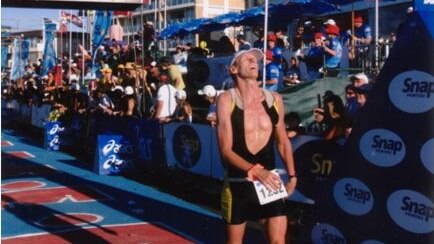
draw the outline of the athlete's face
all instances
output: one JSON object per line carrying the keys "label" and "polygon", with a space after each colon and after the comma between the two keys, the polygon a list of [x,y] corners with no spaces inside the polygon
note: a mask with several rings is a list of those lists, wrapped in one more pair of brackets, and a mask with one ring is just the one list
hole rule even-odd
{"label": "athlete's face", "polygon": [[240,56],[237,61],[235,66],[236,66],[238,76],[242,77],[243,78],[255,78],[255,80],[258,76],[258,71],[259,67],[257,59],[253,54],[249,53],[245,53]]}

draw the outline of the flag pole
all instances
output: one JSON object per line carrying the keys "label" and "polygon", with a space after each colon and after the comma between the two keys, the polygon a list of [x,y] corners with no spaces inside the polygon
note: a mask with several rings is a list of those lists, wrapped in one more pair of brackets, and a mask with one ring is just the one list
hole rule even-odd
{"label": "flag pole", "polygon": [[265,0],[264,9],[265,13],[264,14],[264,28],[263,43],[263,47],[264,53],[263,57],[262,82],[262,87],[265,88],[266,78],[266,60],[267,42],[268,24],[268,0]]}

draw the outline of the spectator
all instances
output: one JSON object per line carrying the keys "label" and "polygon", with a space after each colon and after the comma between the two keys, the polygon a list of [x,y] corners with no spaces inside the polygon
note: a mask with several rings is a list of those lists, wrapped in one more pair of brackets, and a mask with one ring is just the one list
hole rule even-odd
{"label": "spectator", "polygon": [[364,24],[362,16],[358,15],[353,19],[354,25],[354,34],[351,30],[347,30],[347,34],[350,35],[350,44],[349,42],[350,50],[349,57],[351,61],[351,66],[353,67],[362,68],[367,66],[369,61],[368,58],[369,50],[370,52],[369,46],[372,40],[372,33],[371,29],[368,25]]}
{"label": "spectator", "polygon": [[301,126],[301,120],[299,114],[295,112],[291,112],[286,115],[285,116],[284,120],[285,122],[287,135],[289,139],[295,138],[297,136],[306,134],[305,128]]}
{"label": "spectator", "polygon": [[122,100],[122,110],[121,114],[124,116],[133,117],[139,117],[138,111],[139,111],[137,107],[138,107],[137,99],[134,90],[134,88],[130,86],[126,86],[128,87],[125,87],[124,92],[125,94]]}
{"label": "spectator", "polygon": [[186,92],[183,90],[177,90],[175,94],[176,101],[177,105],[174,113],[171,119],[173,121],[179,121],[188,123],[192,123],[193,121],[193,117],[192,108],[189,102],[186,100],[187,98]]}
{"label": "spectator", "polygon": [[172,116],[174,112],[176,107],[176,103],[175,94],[177,90],[174,86],[169,83],[169,75],[165,72],[161,72],[159,75],[159,88],[157,92],[157,100],[155,106],[155,111],[154,118],[159,120],[161,122],[166,122],[170,121],[170,116]]}
{"label": "spectator", "polygon": [[325,74],[328,76],[333,76],[333,77],[337,76],[339,72],[337,69],[339,68],[342,55],[342,46],[338,38],[339,34],[339,29],[337,26],[333,25],[328,25],[325,31],[326,31],[328,37],[326,41],[322,43],[322,45],[325,55],[325,69],[327,73]]}
{"label": "spectator", "polygon": [[212,85],[205,85],[202,90],[198,90],[198,94],[204,96],[206,100],[210,103],[207,114],[206,119],[210,124],[213,127],[215,127],[217,123],[216,107],[217,101],[218,92],[217,91]]}
{"label": "spectator", "polygon": [[155,30],[151,21],[146,21],[145,25],[144,23],[143,31],[142,36],[143,34],[143,47],[145,51],[150,51],[156,48],[154,41],[155,41]]}
{"label": "spectator", "polygon": [[310,77],[316,78],[319,74],[319,70],[323,67],[324,61],[324,51],[322,46],[325,39],[322,33],[318,32],[314,34],[314,41],[309,49],[305,55],[304,52],[299,52],[295,54],[297,54],[297,58],[305,63],[307,68],[307,71]]}
{"label": "spectator", "polygon": [[173,63],[173,59],[168,57],[163,57],[160,63],[162,69],[166,71],[170,79],[170,84],[174,86],[177,90],[180,90],[185,89],[185,84],[183,79],[182,74],[178,66],[177,66]]}
{"label": "spectator", "polygon": [[296,30],[292,43],[292,49],[293,51],[302,50],[304,47],[304,26],[302,25],[298,25],[300,26],[297,26]]}
{"label": "spectator", "polygon": [[268,50],[267,49],[266,56],[266,81],[265,88],[270,91],[276,91],[280,89],[283,85],[283,72],[281,64],[282,55],[282,51],[279,47],[275,47],[272,51]]}
{"label": "spectator", "polygon": [[275,27],[273,31],[275,34],[277,39],[276,40],[276,46],[281,48],[283,50],[288,50],[289,46],[288,37],[285,35],[284,34],[282,28],[278,27],[276,29]]}
{"label": "spectator", "polygon": [[178,45],[177,47],[176,45],[176,52],[173,57],[175,65],[177,65],[183,75],[187,73],[187,63],[188,55],[187,53],[182,46]]}
{"label": "spectator", "polygon": [[249,50],[251,48],[251,44],[247,41],[244,34],[241,33],[237,35],[237,40],[239,44],[238,50],[240,51],[245,50]]}
{"label": "spectator", "polygon": [[226,56],[231,55],[235,53],[235,49],[233,44],[229,38],[229,37],[225,35],[221,37],[217,46],[214,51],[215,55],[222,56]]}
{"label": "spectator", "polygon": [[301,74],[301,72],[299,68],[297,58],[295,57],[291,57],[290,62],[290,66],[288,70],[285,74],[283,78],[283,81],[285,85],[289,85],[298,84],[302,81],[300,80]]}

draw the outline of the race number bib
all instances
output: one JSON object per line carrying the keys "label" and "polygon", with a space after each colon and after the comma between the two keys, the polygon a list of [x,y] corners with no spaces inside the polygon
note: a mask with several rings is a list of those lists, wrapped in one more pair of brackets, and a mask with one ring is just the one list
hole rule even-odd
{"label": "race number bib", "polygon": [[[279,178],[281,183],[280,188],[274,191],[269,191],[261,182],[257,180],[253,181],[253,182],[260,204],[263,205],[289,196],[287,192],[284,184],[280,178]],[[271,171],[271,172],[277,175],[279,174],[275,171],[276,170]]]}

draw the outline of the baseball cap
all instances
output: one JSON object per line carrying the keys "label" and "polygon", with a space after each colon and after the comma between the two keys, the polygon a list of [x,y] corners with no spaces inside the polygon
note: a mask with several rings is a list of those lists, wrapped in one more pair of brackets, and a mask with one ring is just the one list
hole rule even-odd
{"label": "baseball cap", "polygon": [[217,94],[217,92],[215,88],[213,88],[215,87],[211,85],[207,85],[202,88],[204,89],[198,90],[198,94],[201,95],[205,95],[211,97],[216,96]]}
{"label": "baseball cap", "polygon": [[277,39],[276,35],[274,34],[268,34],[267,39],[269,41],[274,41],[274,43]]}
{"label": "baseball cap", "polygon": [[263,53],[260,49],[256,48],[252,48],[248,50],[243,50],[236,53],[232,59],[230,63],[230,66],[233,66],[240,56],[244,54],[249,53],[253,54],[257,59],[259,61],[261,61],[263,58]]}
{"label": "baseball cap", "polygon": [[339,27],[338,27],[335,25],[328,25],[326,29],[325,30],[326,33],[329,34],[333,34],[339,36]]}
{"label": "baseball cap", "polygon": [[359,73],[355,74],[351,76],[350,75],[350,80],[353,81],[357,79],[362,81],[363,84],[368,84],[369,82],[369,80],[366,74],[362,73]]}
{"label": "baseball cap", "polygon": [[177,90],[175,93],[175,97],[181,100],[186,99],[187,96],[185,91],[183,90]]}
{"label": "baseball cap", "polygon": [[322,24],[326,25],[336,25],[336,22],[332,19],[328,19],[327,21]]}
{"label": "baseball cap", "polygon": [[283,52],[281,48],[277,47],[276,47],[272,50],[272,54],[273,58],[280,59],[282,59]]}
{"label": "baseball cap", "polygon": [[362,16],[358,15],[360,16],[356,16],[354,19],[354,22],[357,23],[363,23],[363,19]]}

